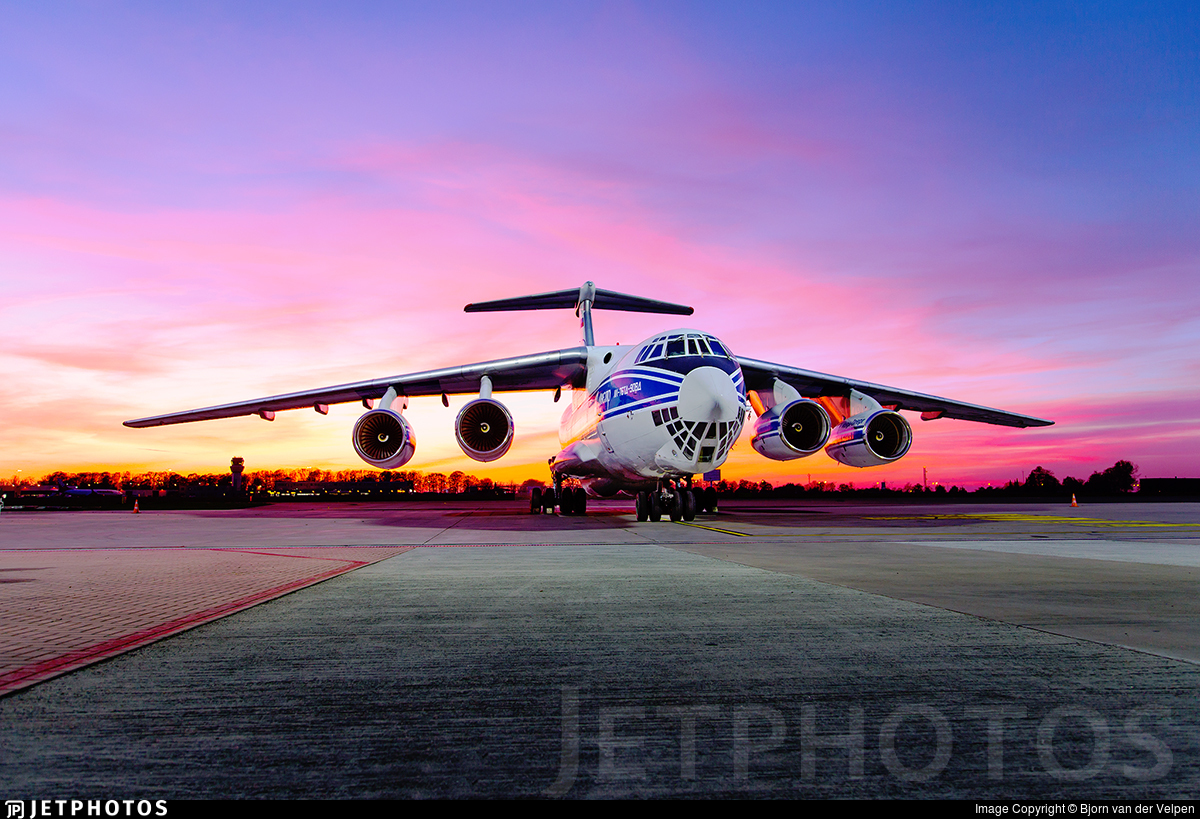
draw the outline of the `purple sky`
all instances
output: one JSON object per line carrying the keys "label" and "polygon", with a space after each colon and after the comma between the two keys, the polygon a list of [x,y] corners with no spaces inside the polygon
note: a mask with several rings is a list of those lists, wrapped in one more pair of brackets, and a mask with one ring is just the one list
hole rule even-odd
{"label": "purple sky", "polygon": [[[1017,478],[1037,465],[1081,477],[1128,458],[1148,476],[1200,476],[1200,10],[1193,4],[1090,6],[795,4],[204,4],[7,4],[0,8],[0,370],[8,384],[0,398],[0,478],[74,467],[223,471],[234,454],[257,467],[361,468],[348,442],[356,408],[217,422],[143,431],[120,427],[127,418],[351,380],[573,345],[579,334],[570,313],[463,315],[465,302],[575,286],[590,278],[600,287],[695,305],[689,324],[716,333],[740,353],[1055,419],[1049,430],[1008,430],[952,421],[916,424],[913,452],[896,466],[861,472],[818,457],[781,464],[760,459],[743,440],[725,470],[730,476],[904,483],[922,474],[956,484]],[[410,468],[543,478],[561,407],[537,393],[512,397],[518,440],[507,458],[484,468],[463,457],[452,439],[452,414],[432,398],[409,409],[421,441]],[[597,341],[629,344],[676,323],[668,317],[598,313]]]}

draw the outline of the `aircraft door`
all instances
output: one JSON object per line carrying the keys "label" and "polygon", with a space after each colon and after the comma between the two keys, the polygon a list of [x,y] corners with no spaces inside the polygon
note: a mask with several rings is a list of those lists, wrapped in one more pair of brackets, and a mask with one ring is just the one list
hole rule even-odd
{"label": "aircraft door", "polygon": [[605,421],[601,421],[598,425],[598,433],[606,451],[610,454],[616,454],[610,442],[607,433]]}

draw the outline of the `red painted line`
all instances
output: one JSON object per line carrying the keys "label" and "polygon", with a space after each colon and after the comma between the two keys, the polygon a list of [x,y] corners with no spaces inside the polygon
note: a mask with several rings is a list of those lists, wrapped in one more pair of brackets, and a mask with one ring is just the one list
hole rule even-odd
{"label": "red painted line", "polygon": [[153,627],[108,640],[49,659],[27,665],[0,675],[0,697],[54,676],[93,663],[220,618],[369,564],[358,561],[343,560],[347,565],[303,579],[276,586],[230,602],[198,611]]}
{"label": "red painted line", "polygon": [[[178,552],[183,549],[190,552],[211,551],[246,551],[228,547],[182,546],[171,547],[134,547],[124,546],[79,548],[73,547],[43,548],[0,548],[0,554],[61,553],[123,552],[141,553],[159,551]],[[353,545],[321,546],[317,545],[282,547],[277,548],[314,549],[401,549],[414,548],[416,544],[355,544]]]}

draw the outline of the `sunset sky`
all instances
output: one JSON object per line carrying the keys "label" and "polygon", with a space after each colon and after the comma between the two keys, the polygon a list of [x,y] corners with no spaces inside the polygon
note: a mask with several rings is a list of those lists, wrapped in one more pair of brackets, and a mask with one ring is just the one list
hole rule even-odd
{"label": "sunset sky", "polygon": [[[968,486],[1020,478],[1037,465],[1082,478],[1125,458],[1150,477],[1200,475],[1200,5],[793,3],[4,3],[0,20],[0,478],[87,469],[224,471],[235,454],[251,468],[363,468],[349,441],[361,405],[335,406],[326,418],[309,411],[144,430],[122,428],[125,419],[349,381],[571,346],[580,338],[570,311],[464,315],[464,303],[577,286],[582,283],[695,306],[686,324],[718,335],[737,353],[1054,419],[1053,428],[1018,430],[954,421],[914,422],[912,452],[894,466],[859,471],[819,456],[780,464],[757,456],[744,436],[723,471],[728,478],[906,483],[929,479]],[[503,460],[483,466],[464,457],[453,440],[452,418],[468,397],[412,401],[418,452],[406,468],[516,479],[547,476],[563,405],[534,392],[505,398],[517,422],[516,444]],[[677,317],[597,312],[597,342],[631,344],[680,322]]]}

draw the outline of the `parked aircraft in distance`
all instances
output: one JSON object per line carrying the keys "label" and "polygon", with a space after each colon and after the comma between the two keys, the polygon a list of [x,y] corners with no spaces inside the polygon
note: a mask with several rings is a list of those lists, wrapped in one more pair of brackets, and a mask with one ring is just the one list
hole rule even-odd
{"label": "parked aircraft in distance", "polygon": [[[590,281],[580,288],[466,305],[465,312],[506,311],[574,308],[581,321],[582,346],[510,358],[353,383],[126,421],[125,426],[142,427],[250,415],[273,421],[277,411],[308,407],[326,415],[330,404],[361,401],[368,410],[353,425],[352,444],[361,459],[379,469],[396,469],[412,459],[417,444],[414,430],[402,414],[410,397],[441,395],[479,393],[459,411],[453,431],[461,448],[471,458],[485,463],[502,457],[512,445],[515,422],[494,392],[553,389],[556,402],[566,387],[572,397],[560,424],[561,451],[549,461],[554,489],[534,493],[530,510],[585,514],[588,495],[608,497],[623,491],[634,496],[638,520],[693,519],[697,511],[716,511],[716,492],[692,489],[692,476],[721,467],[753,408],[755,416],[751,446],[764,457],[783,461],[809,456],[823,448],[830,457],[849,466],[866,467],[896,462],[909,451],[913,429],[898,410],[919,411],[922,419],[953,418],[1014,427],[1049,426],[1051,421],[914,392],[738,356],[714,335],[682,328],[659,333],[632,347],[595,345],[591,310],[606,309],[691,316],[693,308],[599,289]],[[582,488],[563,486],[570,479],[577,479]]]}

